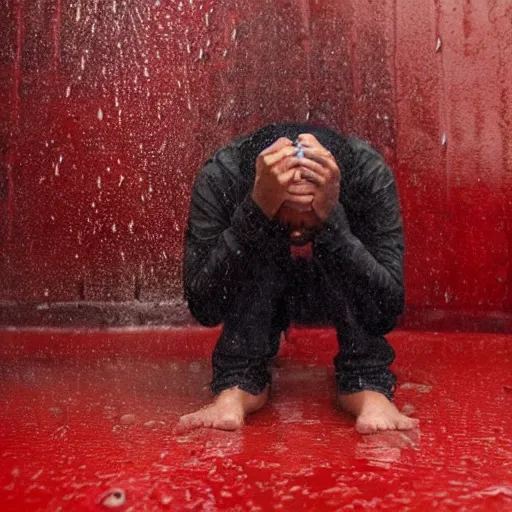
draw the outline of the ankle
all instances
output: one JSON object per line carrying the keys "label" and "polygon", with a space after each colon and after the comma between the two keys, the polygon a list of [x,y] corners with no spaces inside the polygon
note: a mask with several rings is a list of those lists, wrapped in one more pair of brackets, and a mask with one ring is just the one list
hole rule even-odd
{"label": "ankle", "polygon": [[254,395],[237,387],[230,388],[223,391],[216,397],[215,404],[228,406],[234,408],[238,408],[245,414],[255,412],[265,405],[268,399],[269,391],[269,386],[267,386],[261,394]]}

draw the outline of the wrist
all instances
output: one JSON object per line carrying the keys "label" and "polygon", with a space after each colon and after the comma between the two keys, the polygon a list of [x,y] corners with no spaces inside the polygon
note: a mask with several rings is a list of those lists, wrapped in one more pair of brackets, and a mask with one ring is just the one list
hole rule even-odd
{"label": "wrist", "polygon": [[316,215],[322,223],[323,223],[327,222],[332,215],[338,203],[337,201],[334,203],[320,207],[315,207],[315,205],[313,205],[313,209],[314,209]]}
{"label": "wrist", "polygon": [[269,220],[273,220],[277,212],[278,208],[275,208],[266,201],[254,190],[253,190],[250,196],[252,200],[259,208],[265,215]]}

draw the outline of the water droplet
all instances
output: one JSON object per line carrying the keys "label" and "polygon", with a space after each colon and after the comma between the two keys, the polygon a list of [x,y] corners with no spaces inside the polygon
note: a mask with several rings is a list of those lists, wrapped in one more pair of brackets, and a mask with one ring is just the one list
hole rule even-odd
{"label": "water droplet", "polygon": [[131,425],[135,423],[136,421],[136,416],[133,414],[125,414],[121,416],[120,420],[120,424],[123,425]]}
{"label": "water droplet", "polygon": [[120,488],[114,488],[101,495],[97,502],[99,504],[106,508],[110,509],[122,507],[126,501],[126,494],[124,490]]}

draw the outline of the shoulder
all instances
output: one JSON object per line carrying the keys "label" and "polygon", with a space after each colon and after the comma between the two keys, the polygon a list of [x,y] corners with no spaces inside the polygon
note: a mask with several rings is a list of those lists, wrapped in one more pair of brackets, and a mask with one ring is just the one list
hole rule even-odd
{"label": "shoulder", "polygon": [[346,142],[350,149],[351,156],[349,165],[343,171],[346,173],[348,182],[352,184],[358,189],[364,188],[367,193],[375,193],[382,189],[394,184],[394,177],[392,171],[379,151],[367,142],[355,137],[347,137]]}
{"label": "shoulder", "polygon": [[198,173],[197,177],[205,177],[216,180],[221,179],[226,176],[234,176],[240,172],[241,162],[241,148],[247,137],[241,137],[220,148],[204,162]]}
{"label": "shoulder", "polygon": [[218,191],[225,191],[231,187],[236,182],[242,178],[242,168],[241,164],[242,146],[248,137],[240,137],[219,149],[204,162],[198,172],[195,178],[193,188],[193,194],[201,190]]}

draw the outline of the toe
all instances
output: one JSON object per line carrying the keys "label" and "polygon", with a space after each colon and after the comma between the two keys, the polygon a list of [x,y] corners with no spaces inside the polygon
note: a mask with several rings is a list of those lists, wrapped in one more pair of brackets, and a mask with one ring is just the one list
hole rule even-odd
{"label": "toe", "polygon": [[402,416],[396,423],[396,428],[399,430],[411,430],[417,427],[419,423],[419,420]]}
{"label": "toe", "polygon": [[356,423],[356,431],[361,434],[371,434],[376,432],[377,428],[373,422],[364,418],[358,418],[357,422]]}
{"label": "toe", "polygon": [[179,434],[201,427],[204,423],[202,417],[196,413],[192,413],[181,417],[178,424],[175,429],[175,432]]}
{"label": "toe", "polygon": [[232,431],[240,429],[243,425],[243,418],[238,415],[232,414],[228,414],[230,415],[226,415],[215,422],[214,427],[215,428],[223,430]]}

